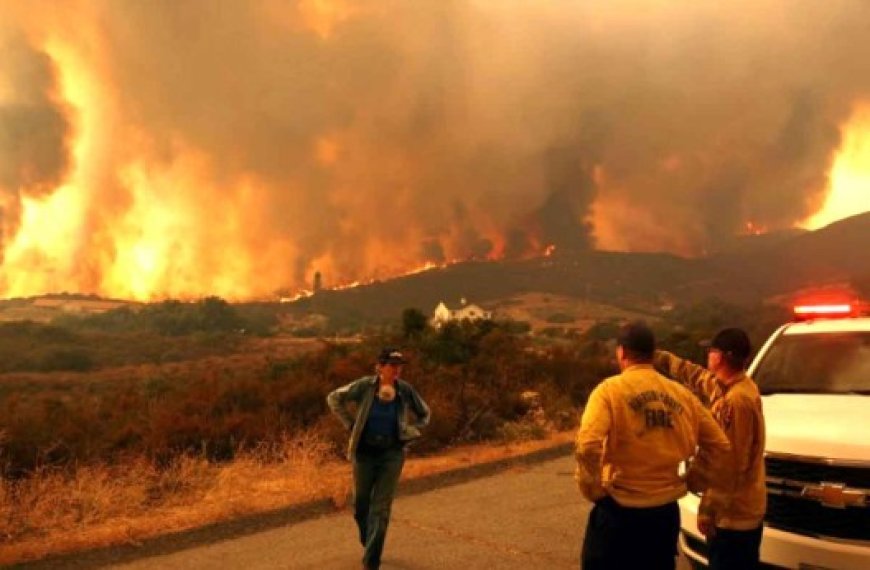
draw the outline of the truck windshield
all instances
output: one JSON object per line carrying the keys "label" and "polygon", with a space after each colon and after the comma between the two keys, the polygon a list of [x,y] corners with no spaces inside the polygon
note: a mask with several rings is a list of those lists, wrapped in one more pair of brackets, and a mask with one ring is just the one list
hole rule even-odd
{"label": "truck windshield", "polygon": [[870,394],[870,332],[849,332],[790,335],[783,335],[776,340],[755,369],[753,376],[763,393],[821,393],[844,394],[851,393]]}

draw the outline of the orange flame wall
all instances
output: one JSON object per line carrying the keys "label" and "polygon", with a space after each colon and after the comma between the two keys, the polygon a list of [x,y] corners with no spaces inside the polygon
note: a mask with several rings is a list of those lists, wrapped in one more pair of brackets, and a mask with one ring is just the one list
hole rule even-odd
{"label": "orange flame wall", "polygon": [[868,53],[870,8],[863,2],[793,2],[677,3],[639,10],[639,0],[574,3],[319,0],[191,3],[91,1],[0,5],[0,202],[2,213],[0,294],[9,297],[70,290],[142,300],[215,294],[235,300],[309,288],[314,270],[323,273],[326,287],[393,276],[456,260],[529,256],[589,247],[698,253],[733,233],[822,223],[869,209],[866,188],[853,182],[870,159],[859,147],[870,132],[864,101],[870,101],[870,62],[851,54]]}
{"label": "orange flame wall", "polygon": [[849,121],[845,126],[841,145],[835,157],[828,179],[829,190],[820,210],[806,221],[804,225],[809,229],[816,229],[843,218],[861,212],[870,211],[870,105],[866,104],[857,107]]}

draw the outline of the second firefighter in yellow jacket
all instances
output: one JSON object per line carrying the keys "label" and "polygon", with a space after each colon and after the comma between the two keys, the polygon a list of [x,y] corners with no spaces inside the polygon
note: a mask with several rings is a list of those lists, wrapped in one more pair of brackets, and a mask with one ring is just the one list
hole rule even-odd
{"label": "second firefighter in yellow jacket", "polygon": [[764,464],[765,426],[759,389],[752,379],[744,372],[751,350],[749,338],[742,329],[730,328],[721,331],[715,336],[709,348],[707,369],[665,351],[657,351],[654,361],[655,367],[693,390],[700,400],[706,404],[728,437],[732,447],[731,456],[733,478],[713,487],[703,496],[699,510],[698,525],[700,531],[707,536],[709,544],[710,568],[716,570],[730,568],[748,569],[757,567],[762,533],[762,522],[766,508],[765,468]]}
{"label": "second firefighter in yellow jacket", "polygon": [[[696,491],[705,489],[711,477],[728,476],[727,461],[730,446],[727,438],[709,412],[689,390],[656,372],[652,366],[655,344],[653,333],[642,322],[624,326],[617,340],[617,358],[622,373],[598,384],[590,395],[576,439],[577,479],[584,496],[595,503],[589,518],[582,554],[584,570],[630,568],[674,568],[680,515],[675,501],[686,494],[688,486]],[[695,457],[687,474],[681,474],[680,465]]]}

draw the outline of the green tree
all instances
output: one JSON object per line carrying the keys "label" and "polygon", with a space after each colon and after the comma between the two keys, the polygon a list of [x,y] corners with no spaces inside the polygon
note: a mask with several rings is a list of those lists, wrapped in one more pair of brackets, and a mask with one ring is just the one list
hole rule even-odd
{"label": "green tree", "polygon": [[198,303],[198,328],[203,331],[210,332],[228,332],[242,327],[242,320],[236,311],[228,302],[221,298],[214,296],[204,298],[204,299]]}
{"label": "green tree", "polygon": [[406,308],[402,313],[402,334],[405,339],[419,339],[427,329],[428,325],[428,320],[425,314],[417,308]]}

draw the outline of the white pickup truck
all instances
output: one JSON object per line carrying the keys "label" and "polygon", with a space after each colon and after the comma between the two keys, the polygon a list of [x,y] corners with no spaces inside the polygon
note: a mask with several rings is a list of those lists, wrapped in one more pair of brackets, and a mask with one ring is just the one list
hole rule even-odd
{"label": "white pickup truck", "polygon": [[[765,567],[807,570],[870,570],[870,318],[858,316],[851,305],[796,306],[796,321],[783,326],[768,339],[751,364],[749,372],[761,388],[767,429],[766,460],[768,504],[760,556]],[[690,494],[680,501],[681,515],[680,548],[695,567],[706,567],[706,543],[697,530],[696,519],[699,498]]]}

